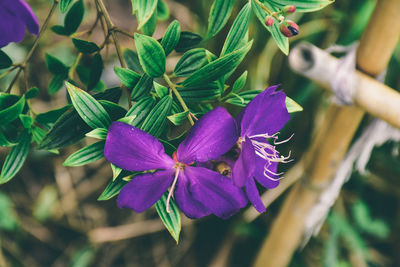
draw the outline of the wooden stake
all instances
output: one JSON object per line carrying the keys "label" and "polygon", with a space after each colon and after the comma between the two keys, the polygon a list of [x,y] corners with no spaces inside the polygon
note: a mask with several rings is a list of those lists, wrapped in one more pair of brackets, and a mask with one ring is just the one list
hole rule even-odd
{"label": "wooden stake", "polygon": [[[260,250],[255,262],[254,267],[283,267],[288,265],[293,253],[299,245],[303,234],[305,220],[309,212],[316,203],[323,188],[330,183],[339,165],[345,154],[364,113],[361,109],[354,107],[339,107],[332,104],[327,118],[312,146],[306,155],[306,172],[310,175],[301,183],[297,183],[287,197],[281,211],[273,224],[270,232]],[[397,42],[400,32],[400,21],[397,16],[400,12],[400,0],[379,0],[368,25],[361,39],[357,56],[357,65],[360,70],[364,70],[370,74],[375,75],[379,73],[385,68]]]}

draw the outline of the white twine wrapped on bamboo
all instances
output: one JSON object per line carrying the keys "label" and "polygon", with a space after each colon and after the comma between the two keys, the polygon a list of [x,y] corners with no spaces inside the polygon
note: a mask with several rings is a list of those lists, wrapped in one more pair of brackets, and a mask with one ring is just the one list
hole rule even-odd
{"label": "white twine wrapped on bamboo", "polygon": [[[346,47],[336,46],[330,48],[325,51],[308,44],[301,44],[292,50],[289,60],[292,68],[296,71],[330,90],[334,93],[335,102],[346,105],[354,102],[364,108],[371,114],[376,115],[400,128],[397,124],[400,119],[400,94],[381,83],[384,79],[385,72],[380,75],[374,80],[366,75],[356,71],[356,54],[357,44]],[[375,146],[379,146],[390,140],[400,142],[400,131],[381,119],[374,119],[366,128],[361,135],[354,143],[339,167],[333,179],[321,194],[317,202],[306,217],[304,234],[302,246],[306,244],[312,235],[317,235],[325,219],[338,196],[344,183],[349,179],[353,171],[353,165],[359,172],[364,173],[372,151]],[[333,58],[328,52],[347,52],[345,56],[340,59]],[[376,99],[372,97],[379,95]],[[390,107],[395,107],[394,111]]]}

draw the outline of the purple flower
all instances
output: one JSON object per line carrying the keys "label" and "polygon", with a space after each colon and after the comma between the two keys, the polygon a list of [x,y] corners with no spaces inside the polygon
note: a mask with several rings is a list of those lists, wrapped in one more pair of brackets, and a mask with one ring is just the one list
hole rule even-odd
{"label": "purple flower", "polygon": [[280,91],[275,91],[278,86],[273,86],[268,88],[263,92],[256,96],[237,117],[237,123],[240,127],[240,136],[238,142],[240,148],[240,154],[232,169],[232,178],[235,184],[240,187],[244,186],[247,197],[256,209],[260,212],[265,212],[265,207],[262,202],[256,186],[255,180],[263,186],[269,189],[276,187],[279,183],[279,174],[277,172],[277,166],[279,162],[288,162],[288,157],[281,156],[274,146],[283,142],[277,142],[277,136],[278,132],[288,121],[290,117],[285,104],[286,94]]}
{"label": "purple flower", "polygon": [[32,10],[28,4],[23,0],[0,0],[0,47],[3,47],[7,45],[11,42],[18,42],[22,41],[25,35],[25,26],[32,34],[38,35],[39,29],[38,21]]}
{"label": "purple flower", "polygon": [[109,129],[104,152],[106,157],[110,162],[123,169],[130,171],[144,171],[157,170],[138,175],[120,191],[117,202],[120,208],[130,208],[137,212],[142,212],[152,206],[170,186],[167,202],[167,211],[169,211],[169,201],[173,194],[178,207],[190,218],[199,218],[211,214],[224,218],[228,218],[246,205],[247,201],[242,190],[234,185],[232,180],[204,167],[192,166],[196,162],[202,162],[215,159],[228,151],[237,142],[237,131],[235,122],[226,110],[219,107],[204,115],[192,128],[185,139],[180,145],[172,158],[165,154],[162,144],[155,138],[146,132],[124,123],[114,122]]}

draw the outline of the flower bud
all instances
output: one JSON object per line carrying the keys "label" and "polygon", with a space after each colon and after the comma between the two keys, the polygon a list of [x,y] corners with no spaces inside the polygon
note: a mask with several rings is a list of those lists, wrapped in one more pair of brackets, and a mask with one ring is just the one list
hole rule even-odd
{"label": "flower bud", "polygon": [[280,29],[281,33],[287,37],[291,37],[296,35],[299,33],[299,29],[298,25],[294,22],[289,20],[285,20],[287,21],[282,22],[280,26]]}
{"label": "flower bud", "polygon": [[283,9],[284,12],[287,13],[294,13],[296,11],[296,7],[292,5],[287,5],[289,6],[285,6]]}
{"label": "flower bud", "polygon": [[274,20],[272,16],[268,16],[265,18],[265,22],[266,26],[272,26],[274,22]]}

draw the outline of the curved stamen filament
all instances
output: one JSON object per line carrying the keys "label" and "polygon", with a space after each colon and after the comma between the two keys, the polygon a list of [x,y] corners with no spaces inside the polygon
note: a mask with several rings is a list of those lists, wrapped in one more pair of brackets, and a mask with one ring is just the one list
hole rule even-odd
{"label": "curved stamen filament", "polygon": [[[275,145],[283,144],[289,141],[294,135],[293,133],[289,138],[282,141],[277,142],[279,132],[272,135],[269,135],[268,133],[249,136],[250,139],[255,150],[256,155],[260,157],[265,160],[266,160],[266,164],[264,166],[264,170],[263,175],[268,179],[272,181],[278,181],[284,177],[279,177],[284,173],[276,173],[270,170],[269,168],[273,162],[280,163],[288,163],[292,161],[290,158],[291,154],[291,150],[287,156],[280,156],[277,150]],[[255,140],[255,138],[262,138],[266,139],[262,141],[258,140]],[[272,144],[268,143],[268,139],[273,139]]]}
{"label": "curved stamen filament", "polygon": [[179,176],[180,168],[178,168],[180,167],[176,168],[175,176],[171,187],[169,191],[169,193],[167,199],[166,209],[167,213],[170,213],[170,206],[169,204],[173,193]]}

